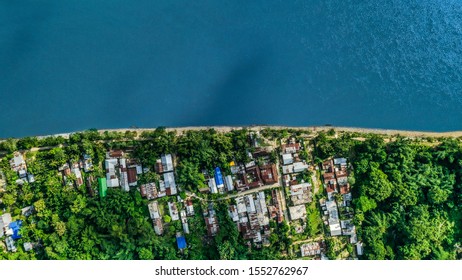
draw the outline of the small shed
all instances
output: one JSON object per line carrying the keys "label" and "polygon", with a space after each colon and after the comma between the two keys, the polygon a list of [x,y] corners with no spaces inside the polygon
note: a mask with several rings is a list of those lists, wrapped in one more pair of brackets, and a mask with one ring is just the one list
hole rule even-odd
{"label": "small shed", "polygon": [[22,237],[19,232],[22,225],[22,221],[20,220],[16,220],[18,221],[12,222],[9,225],[9,227],[13,232],[12,236],[13,240],[16,240]]}
{"label": "small shed", "polygon": [[106,178],[98,178],[99,190],[99,194],[101,198],[106,196],[107,194],[107,182]]}
{"label": "small shed", "polygon": [[176,238],[178,249],[180,249],[181,250],[186,248],[187,244],[186,245],[186,241],[184,236],[179,236]]}

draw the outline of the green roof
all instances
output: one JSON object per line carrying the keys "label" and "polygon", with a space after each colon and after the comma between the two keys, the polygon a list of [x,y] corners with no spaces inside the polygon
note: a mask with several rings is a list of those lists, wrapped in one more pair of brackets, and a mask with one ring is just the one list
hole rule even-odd
{"label": "green roof", "polygon": [[99,190],[99,194],[101,198],[106,196],[107,194],[107,183],[106,178],[98,178]]}

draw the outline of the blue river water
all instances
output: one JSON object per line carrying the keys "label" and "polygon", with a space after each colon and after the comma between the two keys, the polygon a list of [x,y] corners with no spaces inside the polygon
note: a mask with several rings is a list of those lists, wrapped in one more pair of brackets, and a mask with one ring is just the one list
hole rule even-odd
{"label": "blue river water", "polygon": [[112,0],[26,1],[0,0],[0,137],[13,137],[59,133],[92,128],[103,128],[211,125],[241,125],[264,124],[303,126],[330,124],[344,126],[434,131],[462,130],[462,0],[422,0],[392,1],[335,0],[325,1],[273,0],[131,1]]}

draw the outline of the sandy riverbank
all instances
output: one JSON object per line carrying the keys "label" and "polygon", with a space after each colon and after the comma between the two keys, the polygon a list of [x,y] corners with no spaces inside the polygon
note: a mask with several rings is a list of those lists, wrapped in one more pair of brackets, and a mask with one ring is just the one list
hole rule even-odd
{"label": "sandy riverbank", "polygon": [[[228,132],[234,130],[245,128],[255,131],[259,131],[266,128],[279,129],[293,129],[313,132],[320,131],[327,131],[333,129],[339,132],[346,132],[371,133],[391,136],[398,135],[409,137],[431,137],[435,138],[442,137],[454,137],[452,138],[462,137],[462,131],[437,132],[421,131],[394,130],[390,129],[359,128],[353,127],[318,126],[297,127],[287,126],[268,126],[260,125],[262,126],[255,125],[257,126],[200,126],[174,127],[166,128],[167,131],[175,131],[179,134],[182,134],[190,130],[204,130],[212,128],[220,132]],[[135,131],[140,134],[145,131],[152,131],[157,128],[121,128],[119,129],[99,129],[98,132],[103,133],[106,131],[122,132],[129,131]],[[51,135],[38,136],[36,137],[42,138],[52,136],[61,136],[67,139],[72,132],[69,133],[63,133]]]}
{"label": "sandy riverbank", "polygon": [[[364,128],[346,127],[324,126],[293,127],[285,126],[191,126],[189,127],[184,127],[166,128],[167,131],[177,131],[178,134],[182,134],[186,131],[191,130],[203,130],[212,128],[220,132],[227,132],[238,129],[246,128],[257,131],[267,128],[278,129],[292,129],[309,131],[313,132],[320,131],[327,131],[333,129],[339,132],[348,132],[369,133],[387,135],[389,136],[398,135],[409,137],[462,137],[462,131],[438,132],[416,131],[382,129]],[[122,132],[127,130],[140,132],[156,130],[154,128],[150,129],[146,128],[128,128],[126,129],[117,129],[99,130],[100,132],[109,131],[117,131]]]}

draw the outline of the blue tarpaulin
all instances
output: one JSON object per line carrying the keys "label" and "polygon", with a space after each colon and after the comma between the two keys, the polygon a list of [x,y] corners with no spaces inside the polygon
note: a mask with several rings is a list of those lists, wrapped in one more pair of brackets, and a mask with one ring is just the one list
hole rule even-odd
{"label": "blue tarpaulin", "polygon": [[219,167],[216,167],[215,170],[215,181],[217,186],[222,185],[223,185],[223,177],[221,171]]}
{"label": "blue tarpaulin", "polygon": [[22,221],[20,220],[16,220],[18,221],[12,222],[9,224],[9,228],[13,230],[13,234],[12,236],[13,240],[16,240],[22,237],[19,233],[20,229],[22,225]]}
{"label": "blue tarpaulin", "polygon": [[178,247],[179,249],[183,249],[186,248],[186,241],[184,236],[180,236],[176,238]]}

